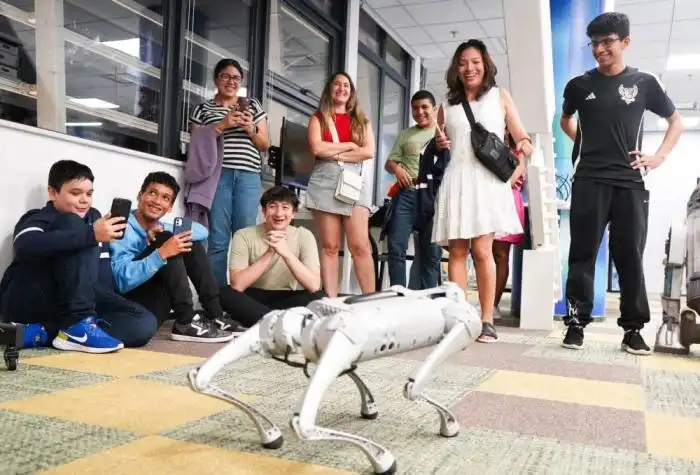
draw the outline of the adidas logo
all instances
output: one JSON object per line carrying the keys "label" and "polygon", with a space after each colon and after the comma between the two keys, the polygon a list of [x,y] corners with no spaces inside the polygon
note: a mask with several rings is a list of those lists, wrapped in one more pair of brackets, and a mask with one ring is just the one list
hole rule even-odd
{"label": "adidas logo", "polygon": [[588,101],[588,100],[592,100],[596,99],[596,97],[594,93],[592,91],[586,98],[585,100]]}

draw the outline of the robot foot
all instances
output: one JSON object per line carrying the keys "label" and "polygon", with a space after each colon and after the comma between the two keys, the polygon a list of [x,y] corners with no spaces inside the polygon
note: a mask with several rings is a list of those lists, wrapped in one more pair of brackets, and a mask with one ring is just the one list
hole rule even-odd
{"label": "robot foot", "polygon": [[683,345],[680,340],[681,334],[681,328],[679,323],[669,318],[665,318],[657,333],[654,349],[655,352],[660,353],[678,354],[685,355],[689,354],[689,347]]}
{"label": "robot foot", "polygon": [[394,474],[396,471],[396,460],[389,450],[378,444],[362,437],[351,434],[317,426],[306,427],[301,424],[299,415],[295,414],[291,421],[291,426],[300,440],[308,441],[331,440],[346,442],[357,446],[366,456],[369,460],[376,474]]}
{"label": "robot foot", "polygon": [[354,370],[352,370],[346,373],[356,385],[360,393],[361,399],[361,409],[360,414],[363,419],[372,420],[376,419],[378,416],[378,408],[372,393],[364,382]]}
{"label": "robot foot", "polygon": [[228,402],[242,411],[248,416],[255,425],[259,433],[263,448],[270,449],[279,449],[283,444],[283,437],[279,428],[265,416],[256,409],[230,394],[211,384],[201,387],[197,385],[197,369],[189,371],[188,377],[191,388],[196,392],[203,394]]}
{"label": "robot foot", "polygon": [[418,395],[414,394],[413,388],[414,382],[410,381],[405,385],[404,392],[405,397],[410,400],[420,400],[430,405],[435,408],[438,414],[440,422],[440,426],[439,433],[442,437],[449,438],[457,436],[459,434],[460,426],[453,414],[444,406],[436,401],[422,394]]}

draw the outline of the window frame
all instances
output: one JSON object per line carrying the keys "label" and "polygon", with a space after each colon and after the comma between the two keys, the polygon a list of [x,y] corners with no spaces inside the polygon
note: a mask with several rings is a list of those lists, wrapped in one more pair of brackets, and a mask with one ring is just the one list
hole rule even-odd
{"label": "window frame", "polygon": [[[382,180],[381,179],[386,160],[382,160],[379,156],[379,148],[380,144],[379,135],[382,129],[382,113],[384,93],[386,86],[386,77],[391,78],[404,89],[404,103],[409,105],[411,94],[411,79],[415,65],[407,58],[404,77],[391,65],[386,60],[386,49],[387,39],[397,42],[378,24],[380,54],[376,53],[362,42],[358,42],[358,55],[362,56],[370,63],[377,67],[380,71],[379,92],[378,90],[379,103],[375,110],[377,114],[377,128],[375,132],[375,169],[372,202],[377,205],[378,200],[383,197],[383,193],[380,189]],[[409,116],[410,106],[404,110],[403,121],[400,125],[402,131],[409,126]],[[366,12],[361,11],[361,15],[365,15],[376,24]]]}

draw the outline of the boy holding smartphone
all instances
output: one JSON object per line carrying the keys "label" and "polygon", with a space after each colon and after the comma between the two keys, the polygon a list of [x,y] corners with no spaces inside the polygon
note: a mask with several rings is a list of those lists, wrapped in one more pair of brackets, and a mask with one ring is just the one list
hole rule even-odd
{"label": "boy holding smartphone", "polygon": [[155,316],[142,307],[125,299],[114,292],[114,284],[109,263],[110,257],[106,244],[122,237],[125,224],[122,217],[103,216],[92,206],[94,175],[88,166],[69,160],[55,162],[49,171],[48,182],[49,202],[41,209],[31,210],[22,216],[15,227],[13,239],[14,257],[0,284],[0,312],[14,322],[25,324],[25,347],[45,346],[50,340],[56,349],[94,353],[104,353],[116,351],[124,347],[138,347],[147,344],[157,330]]}
{"label": "boy holding smartphone", "polygon": [[[183,218],[177,218],[173,224],[161,222],[161,218],[171,210],[181,188],[174,177],[164,172],[153,172],[146,177],[137,198],[137,208],[129,216],[124,238],[112,242],[112,268],[118,291],[127,298],[144,306],[154,313],[160,324],[171,317],[171,310],[175,319],[171,335],[172,340],[214,343],[230,341],[234,333],[240,333],[237,324],[224,316],[219,297],[219,291],[202,242],[208,238],[208,231],[202,225]],[[200,313],[194,309],[190,280],[194,286],[204,311]]]}

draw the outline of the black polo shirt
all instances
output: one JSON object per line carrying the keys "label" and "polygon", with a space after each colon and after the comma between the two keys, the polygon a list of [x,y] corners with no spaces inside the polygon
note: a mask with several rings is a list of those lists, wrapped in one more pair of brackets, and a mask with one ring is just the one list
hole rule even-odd
{"label": "black polo shirt", "polygon": [[619,75],[607,76],[594,69],[570,80],[564,90],[563,115],[570,116],[578,112],[578,128],[572,154],[575,179],[584,179],[627,187],[644,188],[642,172],[632,168],[631,164],[636,158],[628,153],[635,150],[642,151],[643,117],[645,110],[649,110],[661,117],[668,118],[674,113],[675,107],[656,75],[627,66]]}

